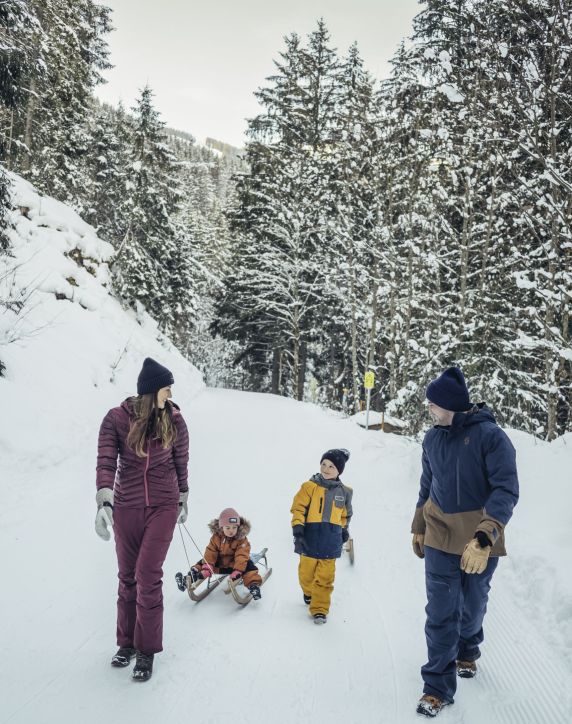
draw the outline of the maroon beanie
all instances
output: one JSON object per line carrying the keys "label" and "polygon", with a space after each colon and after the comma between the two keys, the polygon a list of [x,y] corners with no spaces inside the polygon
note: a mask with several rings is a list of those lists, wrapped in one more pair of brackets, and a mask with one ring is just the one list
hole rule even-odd
{"label": "maroon beanie", "polygon": [[226,508],[219,514],[219,525],[221,528],[227,525],[240,525],[240,517],[236,510],[232,508]]}

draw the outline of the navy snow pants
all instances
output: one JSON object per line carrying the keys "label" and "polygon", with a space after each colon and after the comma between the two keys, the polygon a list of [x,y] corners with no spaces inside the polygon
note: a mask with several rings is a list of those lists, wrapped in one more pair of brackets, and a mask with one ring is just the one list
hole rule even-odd
{"label": "navy snow pants", "polygon": [[461,556],[447,553],[425,546],[425,565],[427,598],[425,631],[428,651],[428,661],[421,669],[424,686],[424,693],[434,695],[447,702],[453,702],[457,683],[456,660],[474,661],[480,657],[479,646],[484,638],[482,625],[485,614],[492,577],[498,563],[498,557],[490,558],[483,574],[465,574],[460,567]]}
{"label": "navy snow pants", "polygon": [[163,612],[162,579],[163,573],[162,568],[172,538],[178,515],[178,505],[164,508],[130,508],[114,507],[114,532],[118,565],[117,646],[131,646],[146,654],[153,654],[162,651]]}

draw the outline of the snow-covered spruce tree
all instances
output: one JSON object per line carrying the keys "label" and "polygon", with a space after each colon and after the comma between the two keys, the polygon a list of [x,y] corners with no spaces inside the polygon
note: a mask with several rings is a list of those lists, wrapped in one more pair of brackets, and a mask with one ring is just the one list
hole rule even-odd
{"label": "snow-covered spruce tree", "polygon": [[331,156],[335,141],[334,127],[338,86],[338,59],[330,45],[327,30],[322,20],[304,47],[296,34],[286,38],[286,49],[276,64],[277,72],[257,94],[264,111],[250,123],[246,158],[250,171],[238,180],[236,204],[231,217],[234,233],[241,237],[233,245],[241,276],[230,281],[220,307],[219,327],[243,343],[244,354],[250,358],[257,384],[269,384],[271,391],[303,398],[308,366],[316,355],[323,357],[322,341],[326,338],[337,339],[332,319],[321,319],[317,313],[325,280],[333,271],[329,249],[331,238],[329,219],[334,210],[331,182]]}
{"label": "snow-covered spruce tree", "polygon": [[128,188],[131,184],[133,144],[133,123],[120,102],[117,108],[101,104],[93,99],[93,109],[87,124],[87,151],[82,163],[82,173],[85,181],[82,199],[84,219],[95,227],[101,237],[113,244],[116,249],[120,247],[130,225],[130,214],[131,208],[128,202]]}
{"label": "snow-covered spruce tree", "polygon": [[512,348],[518,347],[525,362],[514,366],[525,371],[527,384],[519,385],[516,395],[525,402],[519,405],[521,414],[533,429],[549,439],[572,428],[570,409],[572,398],[570,303],[572,299],[572,177],[570,169],[572,150],[570,127],[572,120],[570,65],[572,10],[569,4],[558,0],[534,0],[524,3],[510,2],[498,8],[499,21],[494,28],[484,12],[479,17],[489,54],[506,79],[504,102],[497,107],[492,115],[496,118],[502,113],[510,115],[510,123],[497,142],[497,151],[511,172],[513,183],[513,203],[517,210],[512,255],[512,277],[516,282],[524,314],[520,315]]}
{"label": "snow-covered spruce tree", "polygon": [[[511,287],[510,246],[506,233],[511,208],[508,192],[510,185],[493,142],[505,129],[507,117],[487,120],[503,94],[503,81],[490,65],[471,2],[444,3],[437,0],[428,2],[427,7],[415,20],[415,39],[410,51],[400,53],[399,66],[412,68],[401,96],[405,108],[412,109],[410,89],[416,89],[416,106],[406,125],[418,131],[409,142],[424,150],[425,159],[414,175],[414,186],[408,188],[409,210],[399,215],[397,226],[409,251],[406,278],[409,299],[404,311],[395,315],[392,303],[390,316],[403,338],[388,355],[394,366],[399,363],[399,374],[389,373],[389,393],[397,412],[414,419],[426,381],[439,368],[457,362],[463,364],[476,398],[484,397],[512,422],[523,421],[519,406],[513,404],[514,396],[507,395],[512,370],[516,367],[510,346],[519,312]],[[399,115],[400,95],[396,94],[390,104],[397,105]],[[401,386],[392,384],[401,376]],[[420,273],[421,285],[415,282]],[[403,129],[403,119],[397,127]]]}
{"label": "snow-covered spruce tree", "polygon": [[133,119],[130,176],[127,186],[125,202],[130,221],[113,265],[115,287],[122,298],[131,304],[141,302],[166,332],[181,332],[181,325],[188,324],[187,313],[192,295],[192,281],[187,258],[188,237],[175,221],[175,215],[179,208],[181,193],[175,158],[167,144],[159,114],[153,106],[151,89],[145,86],[133,109]]}
{"label": "snow-covered spruce tree", "polygon": [[224,278],[231,272],[229,265],[229,235],[224,211],[229,201],[233,186],[230,182],[230,176],[241,167],[240,161],[231,159],[226,156],[219,157],[207,148],[195,146],[194,139],[186,134],[169,135],[169,143],[177,157],[181,187],[181,200],[176,220],[189,241],[186,258],[192,278],[192,305],[185,337],[179,335],[178,345],[182,352],[200,369],[209,385],[240,386],[242,379],[241,371],[233,368],[233,359],[240,352],[237,345],[211,332],[215,311],[215,297],[222,292]]}
{"label": "snow-covered spruce tree", "polygon": [[15,0],[9,3],[5,2],[0,5],[0,155],[7,168],[11,168],[18,141],[15,135],[15,123],[19,110],[25,102],[27,96],[25,79],[31,72],[41,72],[42,68],[39,60],[34,60],[31,53],[32,40],[38,31],[38,22],[28,3],[23,0]]}
{"label": "snow-covered spruce tree", "polygon": [[[416,19],[414,45],[398,59],[405,94],[388,93],[384,106],[403,114],[395,129],[419,129],[409,142],[430,152],[413,186],[398,180],[412,166],[404,156],[397,162],[399,172],[391,177],[389,198],[398,216],[387,214],[391,238],[401,238],[410,251],[417,247],[415,274],[409,262],[400,284],[393,283],[400,269],[390,271],[390,338],[380,343],[388,345],[389,393],[395,410],[412,419],[426,381],[438,368],[457,362],[463,365],[476,398],[487,399],[504,423],[536,431],[544,429],[549,438],[569,425],[570,364],[569,275],[570,264],[569,127],[568,45],[570,13],[562,3],[483,3],[431,1]],[[394,305],[395,291],[405,283],[415,307]],[[399,209],[394,189],[405,189],[411,213]],[[428,166],[434,181],[423,188]],[[392,127],[390,112],[389,124],[381,125],[382,135]]]}
{"label": "snow-covered spruce tree", "polygon": [[418,416],[420,387],[432,355],[429,342],[439,335],[438,292],[438,260],[432,249],[432,227],[435,223],[435,195],[438,191],[431,168],[432,151],[426,126],[427,106],[425,102],[426,89],[421,79],[416,60],[402,45],[392,62],[393,70],[391,78],[382,83],[378,97],[379,113],[378,119],[380,152],[376,161],[382,207],[380,221],[382,227],[379,235],[381,240],[379,271],[377,275],[377,306],[382,310],[375,342],[375,361],[380,385],[379,394],[382,399],[390,401],[390,411],[404,416],[411,420]]}
{"label": "snow-covered spruce tree", "polygon": [[89,96],[94,86],[101,81],[100,71],[108,67],[105,34],[110,31],[109,9],[90,0],[34,0],[25,5],[34,21],[31,37],[26,27],[20,27],[19,32],[26,33],[27,61],[25,71],[20,80],[23,97],[14,109],[10,160],[12,168],[29,178],[43,191],[73,204],[78,210],[82,211],[81,197],[84,180],[81,173],[81,159],[86,150],[86,121],[89,110]]}
{"label": "snow-covered spruce tree", "polygon": [[37,25],[36,19],[24,0],[14,0],[14,2],[0,4],[0,158],[5,166],[0,166],[0,255],[8,251],[9,241],[6,232],[9,203],[9,184],[5,169],[10,167],[14,144],[14,117],[18,107],[22,103],[25,96],[23,88],[23,79],[32,66],[29,50],[30,42]]}
{"label": "snow-covered spruce tree", "polygon": [[[358,406],[364,370],[369,361],[372,324],[376,313],[376,289],[380,244],[379,238],[381,201],[376,174],[375,157],[378,149],[372,79],[365,70],[356,43],[340,65],[333,142],[322,164],[329,182],[326,199],[329,207],[327,230],[327,245],[321,252],[328,273],[324,274],[317,316],[325,321],[322,334],[318,335],[319,348],[313,355],[313,374],[328,392],[325,399],[331,404],[341,400],[340,388],[346,387],[351,391],[347,397],[350,408]],[[343,346],[334,344],[336,339],[347,341]]]}

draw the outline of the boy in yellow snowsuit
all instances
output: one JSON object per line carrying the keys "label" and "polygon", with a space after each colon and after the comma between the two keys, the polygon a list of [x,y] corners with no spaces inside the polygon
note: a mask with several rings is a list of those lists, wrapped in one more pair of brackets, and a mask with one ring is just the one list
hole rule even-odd
{"label": "boy in yellow snowsuit", "polygon": [[327,619],[335,575],[335,560],[341,556],[343,543],[349,539],[348,525],[352,516],[352,489],[342,484],[339,478],[349,457],[349,452],[344,449],[332,449],[323,454],[321,459],[320,472],[303,484],[294,498],[291,510],[295,552],[300,554],[298,573],[305,603],[309,604],[314,623],[323,624]]}

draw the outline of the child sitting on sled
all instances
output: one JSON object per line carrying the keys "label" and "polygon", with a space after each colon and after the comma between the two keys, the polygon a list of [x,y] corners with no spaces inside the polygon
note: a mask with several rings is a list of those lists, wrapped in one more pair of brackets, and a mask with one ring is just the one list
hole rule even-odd
{"label": "child sitting on sled", "polygon": [[340,557],[343,545],[349,538],[348,528],[352,515],[352,489],[344,485],[339,478],[349,457],[349,452],[344,449],[332,449],[323,454],[320,463],[320,472],[312,476],[309,481],[304,482],[294,498],[291,509],[295,553],[300,554],[298,573],[304,599],[316,624],[326,623],[334,583],[336,558]]}
{"label": "child sitting on sled", "polygon": [[[212,534],[210,541],[206,548],[203,558],[192,566],[188,574],[191,583],[210,577],[213,573],[228,574],[231,580],[235,581],[241,578],[245,587],[249,589],[253,599],[261,599],[260,587],[262,580],[257,567],[250,558],[251,547],[247,537],[251,527],[249,522],[243,518],[233,508],[225,508],[218,517],[209,523],[209,528]],[[187,587],[187,577],[178,572],[175,577],[180,590],[185,591]]]}

